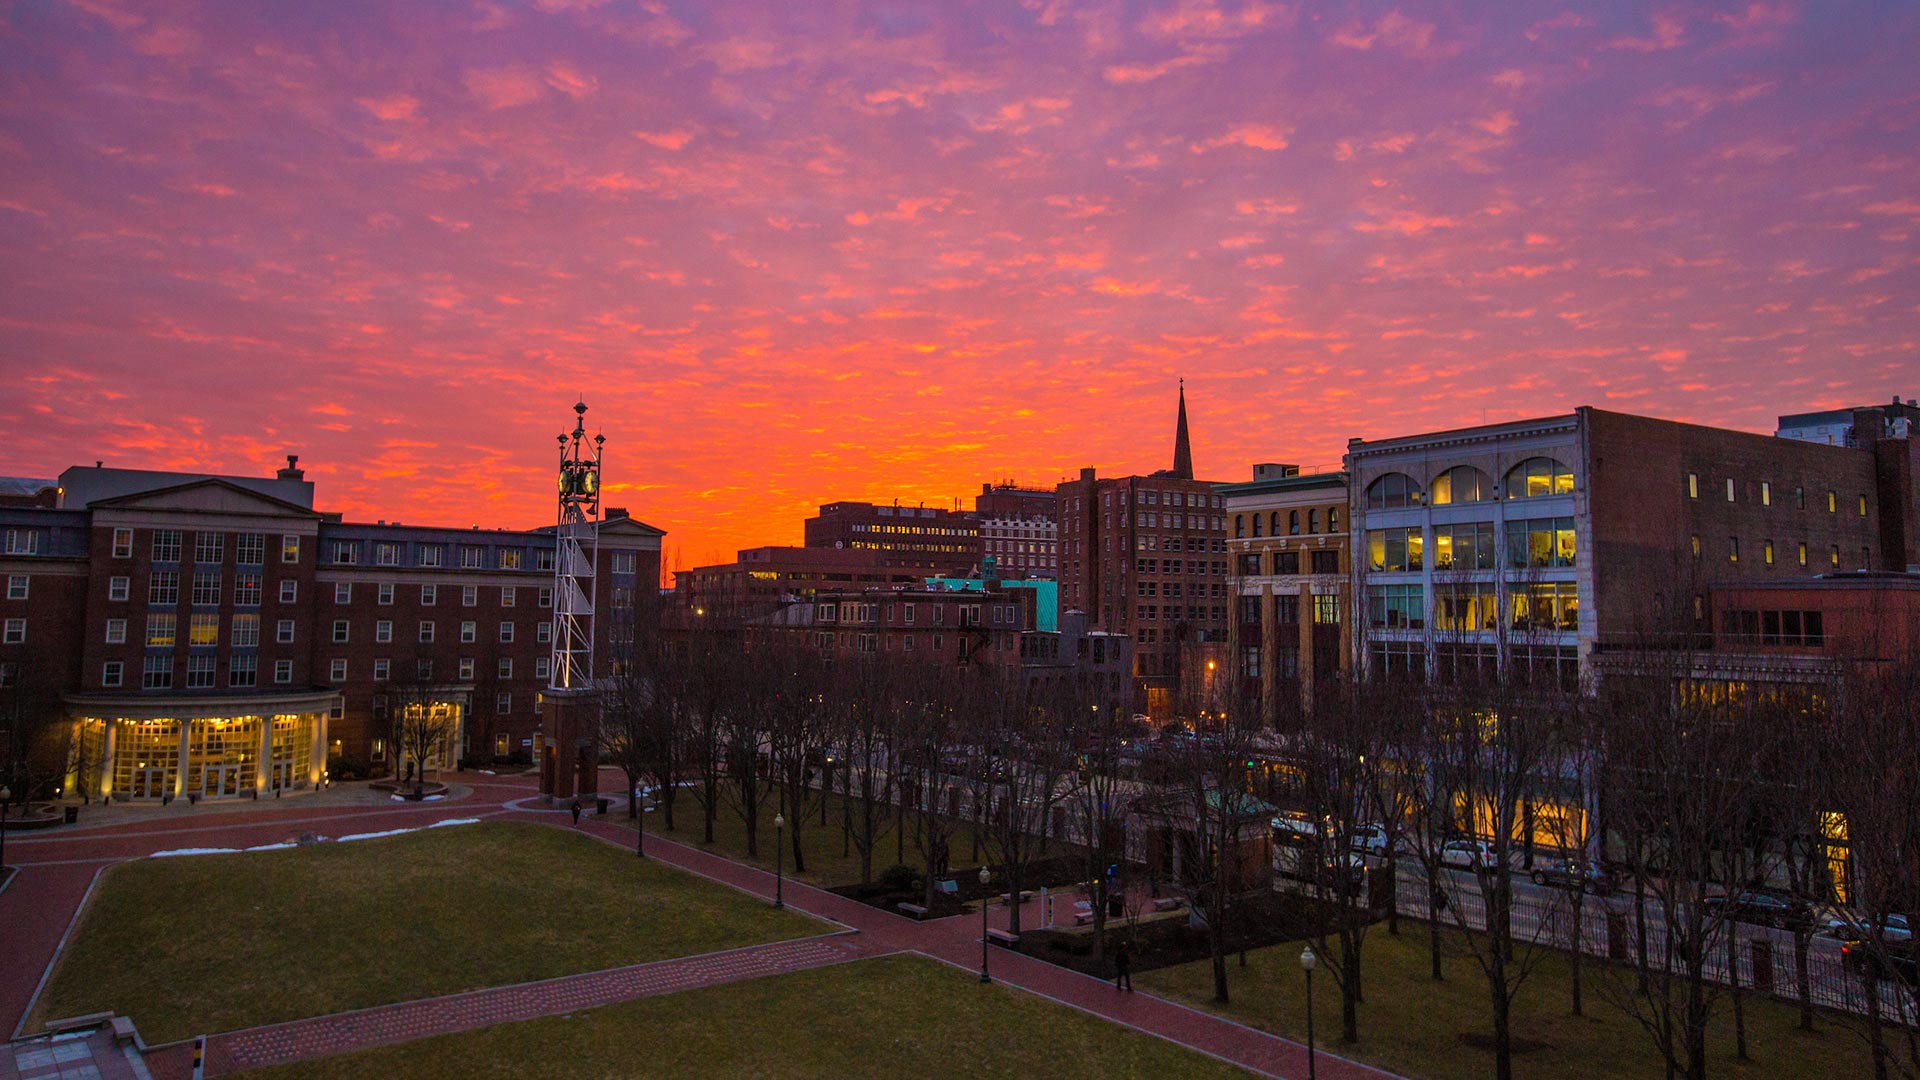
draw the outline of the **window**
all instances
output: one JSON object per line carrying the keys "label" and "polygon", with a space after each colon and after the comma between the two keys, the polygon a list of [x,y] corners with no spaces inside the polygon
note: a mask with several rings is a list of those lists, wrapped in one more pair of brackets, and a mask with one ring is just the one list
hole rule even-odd
{"label": "window", "polygon": [[555,552],[551,549],[542,549],[535,552],[535,570],[550,571],[554,570]]}
{"label": "window", "polygon": [[1284,625],[1296,625],[1300,622],[1299,613],[1299,597],[1297,593],[1284,593],[1275,596],[1275,618],[1277,623]]}
{"label": "window", "polygon": [[376,601],[379,606],[390,606],[394,603],[396,585],[389,583],[381,583],[377,587]]}
{"label": "window", "polygon": [[1771,489],[1770,482],[1762,481],[1760,487],[1761,504],[1767,507],[1771,507]]}
{"label": "window", "polygon": [[1422,587],[1418,585],[1384,585],[1368,587],[1368,596],[1370,625],[1376,628],[1399,629],[1422,629],[1425,625]]}
{"label": "window", "polygon": [[459,657],[457,669],[459,682],[471,682],[475,676],[475,659],[471,657]]}
{"label": "window", "polygon": [[551,642],[552,623],[543,621],[536,624],[536,643],[547,644]]}
{"label": "window", "polygon": [[1300,573],[1300,553],[1296,551],[1283,551],[1275,554],[1275,573],[1281,575],[1294,575]]}
{"label": "window", "polygon": [[418,640],[423,643],[432,643],[435,639],[435,622],[428,620],[424,620],[419,623],[418,630]]}
{"label": "window", "polygon": [[522,568],[522,552],[518,549],[501,549],[498,553],[499,569],[506,570],[517,570]]}
{"label": "window", "polygon": [[209,612],[197,612],[190,615],[189,630],[189,645],[196,647],[209,647],[218,645],[218,628],[219,618],[217,613]]}
{"label": "window", "polygon": [[350,604],[352,599],[352,582],[338,582],[335,586],[334,603],[339,604]]}
{"label": "window", "polygon": [[255,572],[242,572],[236,574],[235,580],[234,605],[257,607],[262,603],[262,574]]}
{"label": "window", "polygon": [[399,547],[398,543],[383,542],[376,544],[376,564],[383,566],[394,566],[398,564],[399,558]]}
{"label": "window", "polygon": [[1309,534],[1317,534],[1319,530],[1319,516],[1317,508],[1308,510],[1308,526],[1307,530]]}
{"label": "window", "polygon": [[467,569],[477,569],[483,566],[483,549],[478,547],[462,547],[461,552],[461,567]]}
{"label": "window", "polygon": [[1858,497],[1858,515],[1862,517],[1868,516],[1868,501],[1866,496],[1863,494]]}
{"label": "window", "polygon": [[129,528],[114,528],[112,539],[112,554],[114,558],[130,558],[132,554],[133,538],[133,530]]}
{"label": "window", "polygon": [[333,620],[332,627],[332,642],[337,644],[349,642],[350,620]]}
{"label": "window", "polygon": [[551,670],[551,657],[538,657],[535,661],[535,677],[542,680],[549,679]]}
{"label": "window", "polygon": [[421,606],[429,607],[437,605],[437,586],[432,584],[423,584],[421,588],[420,599]]}
{"label": "window", "polygon": [[265,535],[258,533],[241,533],[236,535],[236,561],[238,565],[253,566],[264,565]]}
{"label": "window", "polygon": [[1339,574],[1339,555],[1338,550],[1328,550],[1318,550],[1311,552],[1311,573],[1316,574]]}
{"label": "window", "polygon": [[177,605],[179,601],[179,571],[154,571],[149,582],[149,603],[156,605]]}
{"label": "window", "polygon": [[1511,626],[1514,630],[1525,631],[1573,631],[1577,629],[1578,604],[1576,584],[1571,583],[1551,583],[1547,584],[1530,584],[1523,589],[1516,586],[1509,592],[1512,614]]}
{"label": "window", "polygon": [[1419,485],[1403,473],[1387,473],[1372,482],[1367,489],[1367,504],[1369,509],[1392,509],[1418,506],[1422,503],[1423,492]]}
{"label": "window", "polygon": [[221,574],[217,571],[197,571],[193,573],[191,599],[191,604],[205,606],[220,604],[221,582]]}
{"label": "window", "polygon": [[631,575],[636,573],[637,560],[636,553],[629,551],[616,551],[611,554],[611,573],[621,575]]}
{"label": "window", "polygon": [[444,549],[437,545],[421,545],[418,550],[419,565],[423,567],[436,568],[443,566]]}
{"label": "window", "polygon": [[474,643],[477,639],[477,621],[461,621],[460,626],[460,642],[465,643]]}
{"label": "window", "polygon": [[25,600],[29,598],[30,580],[29,575],[9,575],[7,581],[7,600]]}
{"label": "window", "polygon": [[358,543],[353,541],[335,541],[333,548],[333,562],[340,565],[352,565],[358,563]]}
{"label": "window", "polygon": [[4,624],[4,644],[23,644],[26,638],[27,620],[23,618],[7,618]]}
{"label": "window", "polygon": [[1830,546],[1830,565],[1837,569],[1840,565],[1839,549],[1837,545]]}
{"label": "window", "polygon": [[201,532],[196,534],[195,545],[195,562],[202,564],[213,564],[222,562],[224,553],[224,534],[218,533]]}
{"label": "window", "polygon": [[1494,528],[1491,522],[1461,523],[1435,526],[1435,568],[1442,570],[1470,570],[1493,569],[1497,558],[1494,538]]}
{"label": "window", "polygon": [[1576,565],[1576,541],[1572,517],[1528,520],[1509,520],[1506,525],[1508,542],[1508,565],[1513,568],[1564,568]]}
{"label": "window", "polygon": [[281,619],[276,622],[276,643],[292,643],[295,639],[295,620],[289,619]]}
{"label": "window", "polygon": [[386,681],[390,679],[391,671],[391,660],[387,658],[376,658],[373,662],[373,677],[375,681]]}
{"label": "window", "polygon": [[1239,574],[1243,576],[1258,576],[1260,572],[1261,555],[1255,553],[1239,555]]}
{"label": "window", "polygon": [[498,661],[498,677],[501,679],[510,679],[513,675],[513,658],[502,657]]}
{"label": "window", "polygon": [[103,664],[101,681],[103,687],[110,688],[122,687],[124,666],[122,661],[108,661]]}
{"label": "window", "polygon": [[300,560],[300,548],[301,544],[300,537],[296,535],[283,535],[280,559],[283,564],[297,564]]}
{"label": "window", "polygon": [[113,601],[125,601],[129,599],[130,589],[130,578],[126,576],[113,576],[109,578],[108,600]]}
{"label": "window", "polygon": [[501,622],[499,625],[499,641],[502,643],[513,643],[515,634],[515,624],[512,622]]}
{"label": "window", "polygon": [[1340,508],[1336,506],[1328,508],[1328,531],[1331,533],[1340,531]]}
{"label": "window", "polygon": [[1697,499],[1699,495],[1698,477],[1696,473],[1688,472],[1686,479],[1686,484],[1687,494],[1689,499]]}
{"label": "window", "polygon": [[1795,509],[1800,510],[1805,510],[1805,495],[1804,488],[1796,486],[1794,489],[1794,495]]}
{"label": "window", "polygon": [[1368,530],[1370,566],[1375,571],[1396,571],[1419,570],[1423,568],[1423,533],[1419,526],[1379,530]]}
{"label": "window", "polygon": [[462,606],[470,607],[477,606],[478,596],[478,590],[477,586],[471,585],[462,586]]}
{"label": "window", "polygon": [[1829,513],[1837,513],[1837,492],[1830,490],[1827,494],[1827,509]]}
{"label": "window", "polygon": [[538,591],[538,606],[541,608],[551,608],[553,605],[553,588],[550,586],[543,586]]}
{"label": "window", "polygon": [[257,683],[257,675],[258,657],[252,653],[232,656],[229,663],[229,684],[233,687],[254,687]]}
{"label": "window", "polygon": [[1808,546],[1804,541],[1797,544],[1797,562],[1799,566],[1804,567],[1808,565]]}
{"label": "window", "polygon": [[236,649],[258,647],[260,640],[260,616],[256,613],[234,614],[231,624],[231,646]]}
{"label": "window", "polygon": [[1728,477],[1725,482],[1725,487],[1726,501],[1732,503],[1736,501],[1736,483],[1734,478]]}
{"label": "window", "polygon": [[1766,566],[1770,567],[1774,565],[1775,561],[1774,543],[1770,538],[1763,541],[1763,561]]}
{"label": "window", "polygon": [[330,661],[330,681],[337,684],[346,680],[347,676],[347,660],[343,658],[335,658]]}
{"label": "window", "polygon": [[1340,621],[1340,609],[1337,595],[1329,594],[1317,594],[1312,597],[1313,603],[1313,623],[1324,625],[1337,625]]}
{"label": "window", "polygon": [[[1288,516],[1288,536],[1299,535],[1301,530],[1300,525],[1300,516],[1298,510],[1291,510]],[[1258,535],[1258,523],[1256,519],[1256,535]]]}
{"label": "window", "polygon": [[433,662],[431,658],[418,658],[416,662],[416,679],[421,680],[430,680],[433,676]]}
{"label": "window", "polygon": [[1485,501],[1493,498],[1493,485],[1490,477],[1480,469],[1467,465],[1460,465],[1448,469],[1435,478],[1431,491],[1433,505],[1441,505]]}
{"label": "window", "polygon": [[274,683],[279,684],[288,684],[292,682],[293,672],[293,664],[291,660],[281,659],[274,662]]}
{"label": "window", "polygon": [[1469,631],[1496,630],[1498,616],[1494,588],[1491,583],[1474,583],[1436,585],[1435,594],[1437,608],[1435,625],[1439,629],[1449,631]]}
{"label": "window", "polygon": [[171,688],[173,680],[173,659],[171,655],[147,655],[143,660],[142,689],[146,690],[167,689]]}
{"label": "window", "polygon": [[1506,478],[1506,498],[1510,500],[1568,494],[1575,490],[1571,470],[1555,459],[1544,457],[1534,457],[1523,461],[1508,471]]}
{"label": "window", "polygon": [[282,579],[279,585],[279,602],[286,604],[297,602],[298,584],[297,579]]}
{"label": "window", "polygon": [[375,637],[375,643],[390,643],[392,640],[393,624],[392,620],[376,620]]}
{"label": "window", "polygon": [[127,627],[127,619],[123,618],[108,619],[105,625],[105,643],[110,644],[122,644],[126,643]]}
{"label": "window", "polygon": [[1737,563],[1740,557],[1740,546],[1738,537],[1729,537],[1729,561]]}
{"label": "window", "polygon": [[173,648],[176,641],[177,616],[171,613],[151,613],[147,616],[146,631],[146,646],[150,648]]}
{"label": "window", "polygon": [[500,606],[505,607],[511,607],[515,606],[517,597],[517,591],[515,587],[503,586],[500,590]]}
{"label": "window", "polygon": [[511,692],[503,691],[496,694],[496,713],[500,715],[509,715],[512,711],[513,696]]}
{"label": "window", "polygon": [[152,536],[151,555],[152,561],[166,563],[178,563],[181,553],[181,533],[176,530],[156,530]]}
{"label": "window", "polygon": [[1245,538],[1245,515],[1234,515],[1234,538]]}

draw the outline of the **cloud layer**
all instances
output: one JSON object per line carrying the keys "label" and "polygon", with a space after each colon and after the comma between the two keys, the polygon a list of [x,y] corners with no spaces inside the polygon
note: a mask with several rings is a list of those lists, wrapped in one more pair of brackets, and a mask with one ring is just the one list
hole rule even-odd
{"label": "cloud layer", "polygon": [[696,565],[756,542],[794,542],[812,505],[841,497],[947,501],[994,477],[1048,484],[1086,464],[1121,473],[1168,464],[1174,378],[1186,377],[1201,473],[1238,480],[1253,460],[1337,462],[1346,441],[1598,405],[1764,431],[1776,413],[1920,394],[1919,22],[1912,6],[1754,4],[1732,15],[1690,5],[1535,8],[1528,19],[1365,4],[806,4],[662,3],[158,5],[72,0],[0,11],[0,426],[0,474],[49,475],[76,461],[261,473],[298,451],[330,507],[356,518],[520,526],[549,518],[551,447],[578,393],[608,436],[610,501],[668,529],[679,561]]}

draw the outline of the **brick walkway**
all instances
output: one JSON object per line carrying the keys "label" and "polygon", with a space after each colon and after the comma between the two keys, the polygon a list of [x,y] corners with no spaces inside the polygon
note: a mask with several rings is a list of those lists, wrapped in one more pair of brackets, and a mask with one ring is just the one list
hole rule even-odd
{"label": "brick walkway", "polygon": [[[384,1006],[215,1035],[208,1040],[207,1077],[313,1059],[422,1038],[572,1012],[630,1000],[835,965],[868,956],[857,934],[844,933],[782,942]],[[149,1063],[155,1075],[164,1078],[190,1074],[191,1044],[173,1044],[149,1053]]]}

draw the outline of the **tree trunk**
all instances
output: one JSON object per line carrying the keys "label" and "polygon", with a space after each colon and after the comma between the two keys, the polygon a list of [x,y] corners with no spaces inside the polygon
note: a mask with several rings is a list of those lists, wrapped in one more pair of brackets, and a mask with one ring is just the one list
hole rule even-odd
{"label": "tree trunk", "polygon": [[1747,1048],[1744,1009],[1744,997],[1741,985],[1739,959],[1739,941],[1737,932],[1731,923],[1726,928],[1728,933],[1726,950],[1727,972],[1733,1006],[1737,1060],[1744,1062],[1750,1060]]}
{"label": "tree trunk", "polygon": [[1575,1016],[1583,1016],[1582,960],[1584,951],[1584,916],[1583,893],[1576,892],[1573,904],[1573,929],[1570,960],[1571,988],[1571,1013]]}
{"label": "tree trunk", "polygon": [[1799,1030],[1810,1032],[1814,1030],[1814,1009],[1813,1005],[1809,957],[1811,930],[1796,930],[1794,935],[1796,978],[1799,1000]]}
{"label": "tree trunk", "polygon": [[1434,981],[1444,981],[1441,950],[1441,933],[1439,909],[1439,899],[1442,894],[1436,885],[1430,885],[1428,891],[1427,912],[1429,935],[1430,978]]}
{"label": "tree trunk", "polygon": [[1359,943],[1352,928],[1343,929],[1341,936],[1342,966],[1342,1040],[1350,1044],[1358,1042],[1358,1006],[1361,1000],[1361,968]]}
{"label": "tree trunk", "polygon": [[1224,1005],[1229,1003],[1226,956],[1224,945],[1224,936],[1220,924],[1220,912],[1211,909],[1208,913],[1208,923],[1214,985],[1214,1002]]}

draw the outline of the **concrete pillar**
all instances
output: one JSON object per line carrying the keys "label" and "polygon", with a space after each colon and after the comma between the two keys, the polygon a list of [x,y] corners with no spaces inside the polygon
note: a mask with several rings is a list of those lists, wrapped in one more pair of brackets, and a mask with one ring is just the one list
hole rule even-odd
{"label": "concrete pillar", "polygon": [[1298,585],[1298,603],[1300,611],[1300,620],[1296,629],[1299,649],[1300,705],[1304,712],[1311,712],[1315,704],[1315,679],[1316,661],[1313,636],[1313,598],[1311,584],[1304,580]]}
{"label": "concrete pillar", "polygon": [[187,794],[186,785],[190,755],[192,719],[181,718],[176,774],[173,793],[175,798],[183,798]]}
{"label": "concrete pillar", "polygon": [[260,793],[266,793],[269,785],[269,778],[271,774],[273,716],[263,714],[259,718],[261,725],[261,732],[256,762],[256,771],[255,790]]}
{"label": "concrete pillar", "polygon": [[70,723],[70,738],[66,769],[62,779],[61,794],[65,796],[71,796],[79,791],[83,782],[80,773],[80,761],[86,723],[82,720],[76,719]]}
{"label": "concrete pillar", "polygon": [[101,756],[97,766],[95,789],[104,798],[111,793],[119,720],[108,720],[104,731]]}
{"label": "concrete pillar", "polygon": [[308,783],[317,789],[322,778],[328,758],[328,727],[329,711],[322,709],[312,715],[313,729],[313,739],[310,761]]}

